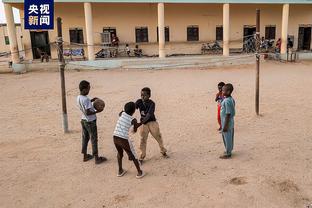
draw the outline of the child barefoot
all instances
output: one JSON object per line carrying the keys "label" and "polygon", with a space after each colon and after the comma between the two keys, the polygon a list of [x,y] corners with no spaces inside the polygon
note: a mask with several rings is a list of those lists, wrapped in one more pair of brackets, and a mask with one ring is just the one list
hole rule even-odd
{"label": "child barefoot", "polygon": [[222,136],[224,143],[226,151],[224,155],[220,156],[221,159],[226,159],[231,158],[234,144],[234,126],[235,106],[235,101],[231,96],[234,89],[232,84],[228,83],[229,84],[224,85],[222,89],[223,94],[225,98],[224,99],[221,104],[221,112],[222,132]]}
{"label": "child barefoot", "polygon": [[138,127],[142,124],[138,123],[136,119],[132,117],[135,111],[135,104],[134,102],[130,102],[125,105],[124,110],[124,111],[120,113],[120,116],[117,122],[114,133],[113,132],[114,143],[116,148],[118,152],[117,156],[119,169],[117,176],[121,177],[127,172],[122,168],[122,164],[123,152],[124,151],[128,154],[129,158],[129,159],[133,161],[137,169],[138,173],[136,177],[136,178],[140,179],[141,178],[145,175],[141,168],[131,141],[129,139],[129,130],[132,125],[134,126],[134,132],[136,132]]}
{"label": "child barefoot", "polygon": [[221,112],[221,104],[224,98],[224,96],[222,94],[222,88],[225,84],[224,82],[220,82],[218,85],[218,91],[219,91],[216,95],[215,101],[217,102],[217,116],[219,127],[218,131],[221,131],[222,128],[221,123],[220,110]]}

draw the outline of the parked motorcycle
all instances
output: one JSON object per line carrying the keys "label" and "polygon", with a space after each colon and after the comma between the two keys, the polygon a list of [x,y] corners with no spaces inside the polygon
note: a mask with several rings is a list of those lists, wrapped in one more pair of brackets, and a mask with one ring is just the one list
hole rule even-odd
{"label": "parked motorcycle", "polygon": [[217,53],[221,51],[222,51],[222,47],[220,45],[218,41],[213,42],[215,43],[206,43],[202,44],[201,51],[202,54],[205,54],[207,52],[213,52],[211,53],[215,52]]}
{"label": "parked motorcycle", "polygon": [[274,48],[274,42],[276,41],[272,40],[269,40],[268,39],[264,40],[262,43],[261,41],[260,49],[267,51]]}

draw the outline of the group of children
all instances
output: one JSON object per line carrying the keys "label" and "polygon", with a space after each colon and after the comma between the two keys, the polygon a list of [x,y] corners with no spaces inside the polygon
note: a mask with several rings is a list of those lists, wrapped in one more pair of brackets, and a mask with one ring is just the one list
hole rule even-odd
{"label": "group of children", "polygon": [[[119,169],[117,175],[118,177],[122,177],[126,172],[122,167],[123,152],[126,152],[130,160],[132,160],[138,172],[136,176],[139,179],[145,176],[145,173],[142,171],[141,166],[146,155],[146,145],[149,132],[155,138],[159,145],[161,154],[164,158],[168,157],[166,148],[164,146],[158,123],[155,116],[155,103],[150,99],[151,95],[151,90],[147,86],[141,90],[141,98],[135,102],[129,102],[125,104],[124,109],[120,114],[113,134],[113,139],[117,152],[118,165]],[[87,96],[90,90],[90,83],[84,80],[79,83],[80,94],[77,98],[77,104],[82,113],[81,123],[82,127],[82,147],[83,161],[85,162],[92,159],[94,156],[95,160],[95,164],[99,164],[107,160],[105,157],[98,156],[97,137],[96,114],[101,111],[96,111],[92,104],[97,98],[90,99]],[[132,126],[135,133],[140,126],[140,135],[141,139],[140,144],[140,156],[138,157],[129,136],[129,131]],[[91,137],[92,149],[93,155],[87,154],[87,143]],[[137,108],[139,109],[141,118],[139,123],[133,116]]]}
{"label": "group of children", "polygon": [[223,155],[220,156],[221,159],[227,159],[231,158],[234,144],[234,127],[235,105],[235,101],[231,96],[234,89],[232,84],[228,83],[228,84],[223,83],[225,82],[220,82],[218,85],[218,92],[216,95],[215,101],[217,102],[218,108],[217,115],[219,126],[219,131],[222,135],[222,137],[224,144],[226,150]]}
{"label": "group of children", "polygon": [[[137,57],[142,57],[143,55],[142,49],[139,48],[139,45],[135,45],[135,47],[133,51],[134,56]],[[128,57],[132,56],[131,55],[131,50],[128,43],[127,45],[126,43],[125,51]]]}
{"label": "group of children", "polygon": [[[141,166],[146,155],[146,146],[149,133],[155,138],[159,145],[162,156],[166,158],[168,157],[166,148],[164,146],[158,123],[155,116],[155,103],[150,99],[151,95],[151,89],[146,87],[141,90],[141,99],[139,99],[135,102],[129,102],[125,104],[124,109],[120,114],[113,135],[113,139],[117,152],[118,167],[119,167],[117,175],[118,177],[122,177],[127,172],[123,169],[122,164],[123,152],[126,152],[130,160],[132,160],[138,172],[136,176],[139,179],[145,176],[145,173],[142,171]],[[82,127],[82,147],[83,161],[85,162],[95,158],[95,164],[99,164],[107,160],[106,158],[98,155],[98,140],[96,118],[96,114],[102,112],[96,110],[92,104],[97,98],[90,99],[88,96],[90,89],[90,84],[88,81],[82,80],[79,85],[80,94],[77,98],[77,104],[82,113],[81,123]],[[226,84],[223,82],[218,83],[218,92],[215,100],[218,104],[218,115],[219,131],[221,132],[226,151],[220,158],[223,159],[229,159],[232,155],[234,136],[234,128],[235,102],[231,95],[234,89],[232,84]],[[132,126],[135,133],[140,128],[140,154],[138,158],[137,154],[129,137],[129,132]],[[87,154],[87,146],[90,139],[91,139],[93,155]],[[139,110],[141,117],[139,122],[133,116],[137,108]]]}

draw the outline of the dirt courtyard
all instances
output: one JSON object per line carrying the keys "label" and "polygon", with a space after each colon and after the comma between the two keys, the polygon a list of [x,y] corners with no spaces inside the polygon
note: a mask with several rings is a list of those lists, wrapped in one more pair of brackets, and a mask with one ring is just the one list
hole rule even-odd
{"label": "dirt courtyard", "polygon": [[[66,71],[66,80],[69,126],[71,133],[64,135],[62,131],[61,103],[59,73],[55,72],[33,72],[20,75],[8,74],[0,74],[0,110],[0,153],[0,207],[7,208],[51,208],[112,208],[116,207],[151,208],[219,208],[230,207],[249,208],[253,207],[266,208],[303,208],[312,203],[312,107],[312,99],[306,91],[312,87],[312,63],[285,64],[281,63],[263,63],[261,71],[260,117],[255,116],[254,109],[255,66],[234,67],[221,69],[148,70]],[[124,156],[124,168],[129,171],[123,178],[116,178],[117,166],[116,151],[113,144],[112,135],[119,113],[126,102],[138,99],[140,95],[140,89],[148,85],[152,90],[152,98],[156,103],[156,114],[170,159],[161,158],[156,140],[149,136],[147,148],[147,159],[142,168],[148,175],[139,181],[135,177],[136,171],[133,163]],[[106,108],[98,117],[99,152],[110,160],[100,165],[94,165],[94,160],[83,163],[81,152],[81,138],[80,113],[76,105],[76,97],[79,93],[78,84],[83,78],[91,82],[90,98],[95,96],[105,100]],[[224,148],[221,136],[217,131],[215,95],[218,81],[231,82],[235,86],[233,96],[236,101],[235,136],[234,154],[231,160],[220,160],[219,155],[223,153]],[[137,150],[139,142],[139,137],[136,133],[133,138]]]}

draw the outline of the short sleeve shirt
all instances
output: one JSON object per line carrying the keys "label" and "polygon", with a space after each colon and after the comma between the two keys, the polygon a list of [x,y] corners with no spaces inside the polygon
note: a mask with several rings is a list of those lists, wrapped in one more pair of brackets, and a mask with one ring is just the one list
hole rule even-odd
{"label": "short sleeve shirt", "polygon": [[134,118],[126,113],[124,112],[123,111],[117,122],[113,135],[118,137],[120,138],[127,139],[128,141],[129,137],[129,132],[131,125],[132,127],[132,122]]}
{"label": "short sleeve shirt", "polygon": [[88,97],[83,95],[79,95],[78,97],[77,95],[77,104],[82,113],[82,120],[85,120],[89,122],[96,120],[96,116],[95,114],[91,115],[87,115],[86,112],[89,108],[92,111],[96,111],[93,106],[91,101]]}
{"label": "short sleeve shirt", "polygon": [[227,114],[230,114],[229,129],[233,129],[234,128],[234,124],[235,108],[235,101],[232,97],[228,97],[224,99],[221,104],[221,113],[220,111],[221,119],[221,123],[223,127],[225,124],[225,119]]}

